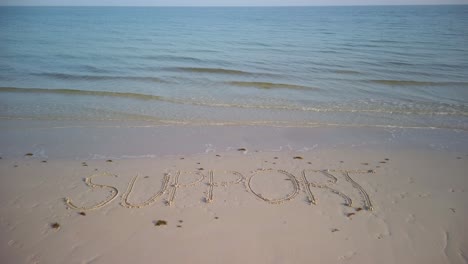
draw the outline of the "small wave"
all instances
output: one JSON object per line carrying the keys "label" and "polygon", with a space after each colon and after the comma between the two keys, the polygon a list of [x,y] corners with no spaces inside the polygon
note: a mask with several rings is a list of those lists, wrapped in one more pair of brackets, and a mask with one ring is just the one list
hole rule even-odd
{"label": "small wave", "polygon": [[185,56],[167,55],[151,55],[142,57],[144,59],[162,61],[170,61],[189,62],[193,62],[200,63],[204,62],[204,61],[198,58]]}
{"label": "small wave", "polygon": [[166,82],[161,79],[156,77],[136,76],[126,76],[104,75],[83,75],[75,74],[55,73],[33,73],[32,75],[49,77],[50,78],[64,80],[90,80],[94,81],[105,80],[129,80],[136,81],[157,82],[161,83]]}
{"label": "small wave", "polygon": [[335,70],[332,72],[336,73],[341,74],[361,74],[360,72],[351,70]]}
{"label": "small wave", "polygon": [[[445,110],[435,108],[427,109],[407,109],[399,107],[379,108],[359,108],[353,107],[321,106],[313,107],[293,105],[274,105],[252,104],[231,103],[211,101],[201,101],[194,99],[170,98],[161,96],[145,94],[124,92],[100,91],[95,91],[71,89],[55,89],[33,88],[0,87],[0,92],[21,93],[34,93],[89,96],[100,96],[126,98],[141,100],[152,100],[174,104],[222,108],[260,109],[271,110],[298,111],[303,112],[328,113],[360,113],[400,115],[445,115],[449,116],[453,115],[468,116],[468,112],[464,109],[449,109],[450,105],[447,105]],[[375,106],[381,106],[380,103]]]}
{"label": "small wave", "polygon": [[414,66],[414,64],[406,62],[394,61],[390,61],[386,62],[387,64],[399,66]]}
{"label": "small wave", "polygon": [[[102,125],[72,125],[37,128],[35,129],[48,129],[93,128],[148,128],[164,126],[249,126],[260,126],[284,128],[284,127],[299,128],[337,127],[348,128],[372,128],[395,129],[411,129],[432,130],[439,129],[459,131],[464,131],[468,132],[468,128],[461,126],[449,126],[445,125],[435,126],[426,126],[422,125],[418,126],[404,125],[365,124],[347,123],[308,122],[276,121],[263,120],[249,121],[220,121],[198,120],[171,120],[154,118],[145,116],[144,120],[140,118],[131,121],[145,121],[149,124],[137,124],[133,125],[129,124],[119,125],[108,124]],[[31,120],[64,121],[72,121],[78,119],[70,117],[65,118],[28,116],[22,117],[0,116],[0,120]],[[80,121],[123,121],[119,118],[107,119],[84,119]]]}
{"label": "small wave", "polygon": [[250,82],[236,81],[227,82],[227,83],[234,86],[247,87],[251,87],[263,89],[274,89],[281,88],[288,89],[309,90],[319,90],[319,88],[290,84],[277,83],[263,82]]}
{"label": "small wave", "polygon": [[455,85],[464,86],[468,86],[468,82],[438,82],[418,81],[397,80],[368,80],[368,82],[381,84],[395,86],[457,86]]}
{"label": "small wave", "polygon": [[78,67],[86,71],[94,73],[110,73],[110,71],[106,69],[105,69],[90,65],[82,65]]}
{"label": "small wave", "polygon": [[205,73],[220,74],[241,75],[249,75],[254,74],[254,73],[237,70],[218,68],[210,68],[190,67],[175,67],[171,68],[166,69],[173,70],[186,72],[199,73]]}
{"label": "small wave", "polygon": [[143,100],[159,100],[164,101],[163,97],[152,95],[134,93],[120,92],[98,91],[94,91],[71,89],[55,89],[33,88],[27,88],[5,87],[0,87],[0,92],[4,92],[27,93],[38,93],[72,95],[76,95],[99,96],[118,97],[127,98],[131,98]]}

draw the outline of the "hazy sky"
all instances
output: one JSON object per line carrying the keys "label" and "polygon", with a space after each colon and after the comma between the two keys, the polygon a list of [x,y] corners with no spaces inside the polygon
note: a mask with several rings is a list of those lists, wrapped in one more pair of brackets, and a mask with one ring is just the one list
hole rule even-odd
{"label": "hazy sky", "polygon": [[0,5],[62,5],[73,6],[77,5],[104,6],[260,6],[267,6],[322,5],[394,5],[417,4],[468,4],[468,0],[0,0]]}

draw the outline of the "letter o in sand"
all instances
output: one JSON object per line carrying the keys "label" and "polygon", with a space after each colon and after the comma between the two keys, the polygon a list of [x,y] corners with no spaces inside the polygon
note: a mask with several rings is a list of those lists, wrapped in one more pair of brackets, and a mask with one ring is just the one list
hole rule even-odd
{"label": "letter o in sand", "polygon": [[[254,172],[250,177],[247,183],[249,191],[253,193],[256,197],[262,200],[271,204],[280,204],[287,201],[294,199],[298,194],[300,189],[299,184],[295,176],[283,170],[278,170],[268,169],[266,170],[259,170]],[[271,173],[273,172],[277,172],[286,176],[290,179],[286,179],[289,180],[293,186],[293,191],[283,198],[275,199],[269,199],[265,197],[259,193],[253,190],[252,185],[252,179],[259,174],[264,173]]]}

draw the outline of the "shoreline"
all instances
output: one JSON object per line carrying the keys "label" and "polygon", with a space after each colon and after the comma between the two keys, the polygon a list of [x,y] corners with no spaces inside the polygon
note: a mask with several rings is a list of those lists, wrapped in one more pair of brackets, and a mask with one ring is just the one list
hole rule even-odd
{"label": "shoreline", "polygon": [[335,148],[354,149],[358,148],[367,149],[394,150],[404,149],[413,150],[440,150],[463,155],[468,147],[468,133],[462,130],[359,127],[280,127],[258,126],[214,126],[192,125],[152,125],[142,122],[106,122],[72,121],[4,120],[0,123],[0,157],[12,159],[21,158],[27,153],[32,153],[36,159],[78,159],[83,160],[153,158],[231,151],[240,148],[247,148],[247,152],[284,151],[311,152]]}

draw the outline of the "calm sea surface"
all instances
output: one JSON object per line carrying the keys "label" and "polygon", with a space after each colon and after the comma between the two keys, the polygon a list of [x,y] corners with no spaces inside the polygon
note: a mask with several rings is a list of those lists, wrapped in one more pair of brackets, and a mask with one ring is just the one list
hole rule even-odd
{"label": "calm sea surface", "polygon": [[468,6],[409,6],[397,7],[186,8],[60,7],[0,7],[0,119],[80,120],[104,121],[108,120],[139,121],[157,124],[222,124],[294,126],[334,125],[345,126],[431,127],[468,130]]}

